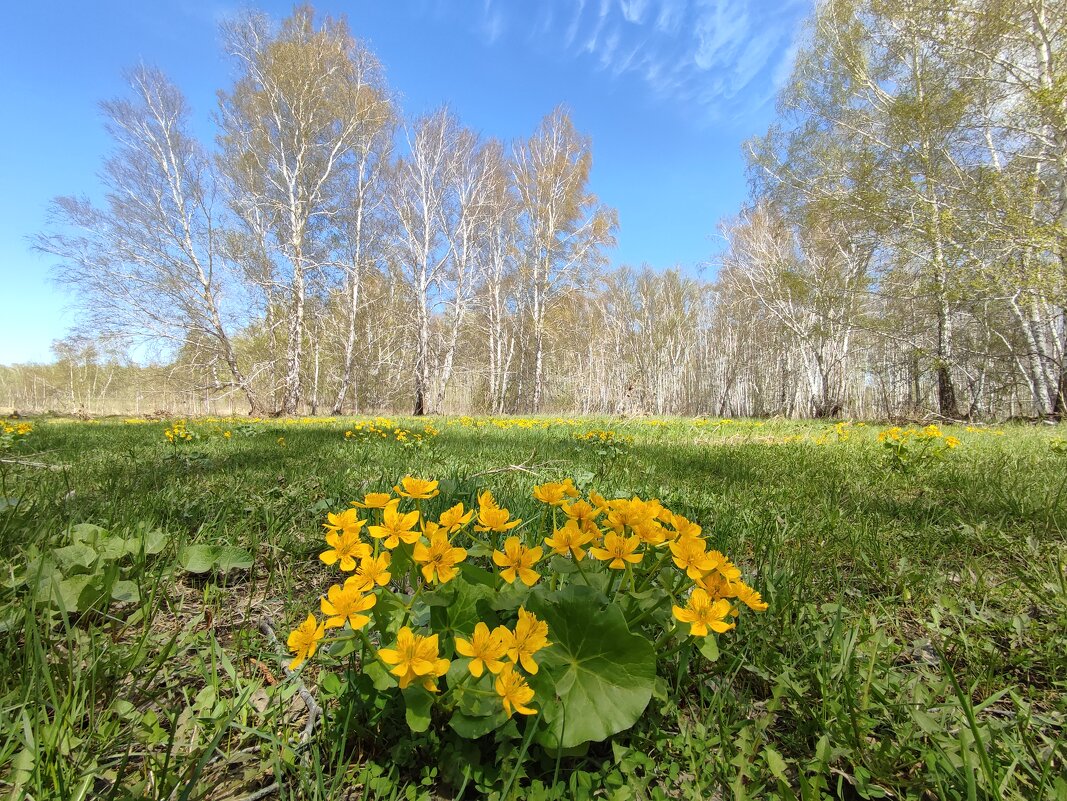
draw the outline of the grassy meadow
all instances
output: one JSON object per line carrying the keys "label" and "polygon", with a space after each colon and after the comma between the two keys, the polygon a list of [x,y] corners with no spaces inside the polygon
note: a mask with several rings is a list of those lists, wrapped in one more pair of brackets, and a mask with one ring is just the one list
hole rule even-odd
{"label": "grassy meadow", "polygon": [[[32,431],[5,435],[0,492],[0,794],[32,799],[395,799],[478,798],[737,799],[750,798],[1067,799],[1067,573],[1067,434],[1055,427],[946,428],[936,440],[879,441],[880,426],[778,421],[439,418],[420,420],[189,420],[190,439],[164,437],[174,421],[32,419]],[[284,672],[286,634],[312,611],[330,580],[320,555],[324,518],[372,491],[387,491],[406,474],[441,480],[442,497],[473,505],[486,487],[520,519],[541,514],[532,486],[566,477],[609,498],[648,497],[700,524],[709,542],[730,556],[770,606],[719,637],[716,660],[687,646],[661,664],[653,699],[634,728],[580,751],[552,753],[523,740],[521,724],[469,742],[446,736],[437,728],[413,734],[388,706],[369,714],[340,714],[358,680],[310,661],[295,680]]]}

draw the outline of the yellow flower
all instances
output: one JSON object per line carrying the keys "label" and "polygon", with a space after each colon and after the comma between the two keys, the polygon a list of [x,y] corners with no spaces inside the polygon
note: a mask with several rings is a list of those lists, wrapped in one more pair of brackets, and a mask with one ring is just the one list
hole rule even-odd
{"label": "yellow flower", "polygon": [[515,582],[516,576],[521,579],[524,584],[531,587],[539,580],[540,574],[532,569],[533,565],[541,559],[543,552],[542,547],[527,548],[523,546],[517,536],[512,536],[505,539],[503,552],[495,550],[492,555],[493,562],[501,568],[501,577],[510,584]]}
{"label": "yellow flower", "polygon": [[736,590],[733,584],[727,580],[717,571],[712,571],[705,576],[697,580],[697,585],[708,593],[710,597],[714,600],[725,598],[731,598],[735,596]]}
{"label": "yellow flower", "polygon": [[608,502],[608,514],[607,523],[621,533],[625,525],[635,530],[645,524],[652,524],[662,509],[662,505],[656,500],[644,501],[636,496],[630,499],[620,498]]}
{"label": "yellow flower", "polygon": [[384,586],[389,583],[391,575],[388,569],[391,559],[389,552],[384,552],[375,557],[369,555],[361,559],[359,566],[354,574],[346,579],[346,587],[350,585],[355,587],[361,592],[367,592],[376,586]]}
{"label": "yellow flower", "polygon": [[393,499],[391,493],[383,492],[366,493],[363,500],[350,502],[352,506],[360,508],[373,509],[384,509],[387,504]]}
{"label": "yellow flower", "polygon": [[385,663],[394,666],[390,672],[397,678],[400,689],[406,688],[414,679],[421,679],[424,687],[431,692],[437,692],[436,678],[446,674],[450,665],[449,659],[438,658],[438,635],[434,634],[427,636],[415,635],[409,627],[405,626],[398,633],[395,648],[380,649],[377,654]]}
{"label": "yellow flower", "polygon": [[497,677],[494,686],[497,693],[501,697],[505,713],[510,718],[515,711],[525,715],[536,714],[537,710],[526,705],[534,698],[534,691],[528,685],[523,677],[515,671],[513,665],[505,665]]}
{"label": "yellow flower", "polygon": [[683,537],[669,544],[674,563],[692,579],[696,581],[703,575],[716,567],[716,561],[706,551],[706,543],[701,539],[694,537]]}
{"label": "yellow flower", "polygon": [[455,648],[457,653],[471,659],[468,668],[471,674],[476,678],[480,677],[486,668],[495,675],[506,665],[503,660],[507,649],[508,630],[503,626],[499,626],[491,632],[485,622],[479,622],[475,627],[471,640],[456,637]]}
{"label": "yellow flower", "polygon": [[399,512],[399,499],[394,499],[383,509],[383,523],[379,526],[369,526],[368,531],[371,536],[380,539],[384,539],[384,546],[391,549],[397,547],[401,540],[409,545],[418,541],[420,533],[413,528],[419,521],[419,514],[417,510],[406,513]]}
{"label": "yellow flower", "polygon": [[500,533],[505,533],[521,524],[521,519],[510,520],[510,513],[507,509],[494,506],[479,505],[478,523],[474,526],[476,531],[488,531]]}
{"label": "yellow flower", "polygon": [[681,622],[690,624],[690,635],[695,636],[708,636],[709,630],[722,633],[734,628],[735,624],[725,622],[725,618],[730,615],[732,608],[731,604],[726,599],[720,599],[713,602],[707,592],[698,587],[692,591],[685,608],[674,605],[672,608],[674,616]]}
{"label": "yellow flower", "polygon": [[547,623],[538,619],[534,614],[526,611],[524,607],[520,607],[518,621],[513,632],[505,630],[506,654],[511,661],[521,665],[530,675],[535,675],[538,671],[537,662],[533,659],[533,655],[550,644],[547,639],[548,629]]}
{"label": "yellow flower", "polygon": [[581,546],[586,545],[594,539],[592,534],[579,528],[578,520],[572,518],[567,521],[563,527],[555,530],[553,537],[545,538],[545,544],[552,548],[554,552],[562,556],[572,555],[577,561],[581,561],[585,555],[585,551]]}
{"label": "yellow flower", "polygon": [[470,523],[474,515],[474,509],[464,513],[464,505],[460,502],[442,513],[439,519],[439,524],[451,534],[455,533]]}
{"label": "yellow flower", "polygon": [[358,513],[356,509],[347,509],[338,514],[330,513],[327,514],[327,523],[322,524],[325,529],[330,532],[358,533],[365,524],[365,520],[358,518]]}
{"label": "yellow flower", "polygon": [[309,614],[306,621],[290,633],[287,640],[289,649],[295,656],[289,665],[289,670],[295,670],[314,654],[325,632],[324,624],[319,624],[313,614]]}
{"label": "yellow flower", "polygon": [[761,612],[768,610],[768,604],[762,600],[760,593],[741,581],[734,583],[733,588],[736,598],[754,611]]}
{"label": "yellow flower", "polygon": [[579,497],[579,493],[572,480],[568,478],[561,482],[551,482],[533,487],[533,497],[543,503],[556,506],[561,506],[570,498]]}
{"label": "yellow flower", "polygon": [[332,565],[339,562],[340,569],[346,572],[354,570],[356,566],[356,559],[361,559],[371,554],[371,547],[359,539],[358,528],[354,531],[329,531],[325,537],[327,544],[332,548],[321,553],[319,558],[327,565]]}
{"label": "yellow flower", "polygon": [[347,621],[353,630],[361,628],[369,622],[370,618],[362,613],[375,605],[377,598],[373,595],[364,595],[360,590],[357,585],[349,580],[345,582],[344,587],[334,585],[330,587],[325,598],[320,599],[320,606],[322,613],[328,616],[325,622],[325,628],[342,628]]}
{"label": "yellow flower", "polygon": [[608,567],[612,569],[625,569],[627,563],[640,563],[642,559],[642,553],[635,553],[642,540],[636,535],[624,537],[614,531],[609,531],[604,538],[603,547],[592,548],[590,552],[593,557],[601,561],[610,561]]}
{"label": "yellow flower", "polygon": [[740,578],[741,572],[725,555],[716,550],[708,551],[708,556],[713,562],[712,570],[717,571],[728,582],[733,582]]}
{"label": "yellow flower", "polygon": [[944,440],[945,444],[949,449],[953,449],[960,445],[960,440],[954,436],[945,436]]}
{"label": "yellow flower", "polygon": [[490,509],[495,509],[499,508],[499,505],[492,494],[490,490],[486,489],[478,494],[478,503],[481,510]]}
{"label": "yellow flower", "polygon": [[418,478],[411,476],[406,476],[401,481],[400,485],[394,486],[394,490],[399,496],[415,499],[431,499],[439,494],[438,486],[439,482],[435,480],[427,480]]}
{"label": "yellow flower", "polygon": [[581,499],[573,502],[564,504],[560,507],[566,515],[580,524],[593,521],[601,514],[603,510],[595,507],[587,501]]}
{"label": "yellow flower", "polygon": [[429,539],[429,546],[419,542],[414,545],[413,560],[422,565],[421,571],[427,582],[436,581],[443,584],[455,577],[458,572],[456,565],[467,557],[467,551],[462,548],[453,547],[448,539],[446,530],[432,522],[427,524],[426,533]]}

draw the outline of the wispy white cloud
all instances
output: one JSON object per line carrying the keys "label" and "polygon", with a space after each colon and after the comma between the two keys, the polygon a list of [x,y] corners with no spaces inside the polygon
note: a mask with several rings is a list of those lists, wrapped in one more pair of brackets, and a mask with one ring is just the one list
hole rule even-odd
{"label": "wispy white cloud", "polygon": [[618,80],[629,75],[643,82],[650,93],[663,102],[689,105],[703,121],[735,118],[766,103],[788,79],[801,43],[800,31],[803,19],[812,9],[816,0],[542,0],[537,5],[484,0],[480,27],[487,41],[495,42],[510,31],[525,31],[530,39],[563,58],[582,60]]}

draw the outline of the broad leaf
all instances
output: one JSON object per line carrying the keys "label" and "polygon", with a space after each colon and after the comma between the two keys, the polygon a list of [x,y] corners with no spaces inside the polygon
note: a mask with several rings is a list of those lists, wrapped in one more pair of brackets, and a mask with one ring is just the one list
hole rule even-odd
{"label": "broad leaf", "polygon": [[431,695],[423,686],[409,686],[402,691],[405,703],[405,715],[408,726],[412,731],[417,733],[426,731],[429,727],[431,720],[431,714],[433,699]]}
{"label": "broad leaf", "polygon": [[218,552],[215,561],[217,568],[220,572],[225,573],[235,569],[247,570],[253,566],[254,560],[252,554],[244,549],[233,546],[223,546],[218,548]]}
{"label": "broad leaf", "polygon": [[217,549],[211,546],[200,544],[187,546],[180,551],[178,558],[178,562],[181,567],[189,572],[199,574],[208,572],[214,567]]}
{"label": "broad leaf", "polygon": [[601,741],[632,726],[640,717],[650,701],[655,678],[655,653],[648,638],[629,632],[621,608],[613,604],[599,609],[595,600],[599,593],[573,584],[567,591],[546,597],[536,594],[530,599],[534,612],[548,623],[550,646],[538,654],[541,671],[530,679],[547,728],[537,736],[546,747],[567,749],[590,741]]}

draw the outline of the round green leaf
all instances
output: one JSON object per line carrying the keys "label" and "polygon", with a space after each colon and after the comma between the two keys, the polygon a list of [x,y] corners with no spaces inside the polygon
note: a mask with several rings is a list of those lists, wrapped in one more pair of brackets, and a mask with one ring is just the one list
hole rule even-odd
{"label": "round green leaf", "polygon": [[629,632],[621,608],[613,604],[601,608],[596,602],[597,593],[571,592],[536,603],[535,612],[548,623],[551,646],[537,654],[541,671],[529,680],[536,692],[545,727],[538,738],[544,745],[554,748],[569,748],[591,741],[601,741],[632,726],[639,718],[650,701],[655,679],[656,658],[652,645],[645,637]]}

